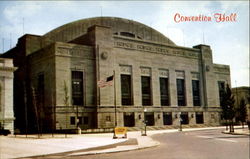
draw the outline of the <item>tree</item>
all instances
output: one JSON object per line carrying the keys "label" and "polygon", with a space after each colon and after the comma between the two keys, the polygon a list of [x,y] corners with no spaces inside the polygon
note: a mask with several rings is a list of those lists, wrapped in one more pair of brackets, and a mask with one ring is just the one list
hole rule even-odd
{"label": "tree", "polygon": [[69,105],[69,98],[68,91],[68,87],[65,80],[64,81],[64,89],[63,87],[64,91],[64,97],[65,111],[66,112],[65,119],[66,117],[65,122],[66,123],[65,126],[66,126],[65,131],[65,138],[67,138],[67,131],[66,133],[67,125],[67,121],[68,123],[67,118],[68,118],[67,113],[68,113],[67,110],[69,108],[67,108]]}
{"label": "tree", "polygon": [[[228,84],[227,85],[225,92],[223,93],[221,105],[222,109],[222,118],[226,120],[227,123],[229,120],[230,132],[234,132],[233,121],[233,120],[235,116],[234,101],[235,103],[234,96],[232,94],[231,90]],[[228,126],[228,123],[227,124]]]}
{"label": "tree", "polygon": [[241,122],[242,124],[242,128],[244,128],[244,122],[246,122],[247,111],[246,107],[246,103],[244,99],[243,98],[240,100],[240,104],[238,108],[236,109],[237,113],[236,112],[237,117],[236,115],[237,120]]}

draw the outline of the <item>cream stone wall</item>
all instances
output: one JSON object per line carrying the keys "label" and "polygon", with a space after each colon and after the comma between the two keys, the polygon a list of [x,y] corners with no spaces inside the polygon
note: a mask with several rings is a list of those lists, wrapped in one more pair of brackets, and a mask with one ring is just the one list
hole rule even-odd
{"label": "cream stone wall", "polygon": [[[220,120],[219,111],[220,111],[219,107],[218,86],[217,82],[220,80],[226,80],[230,79],[230,73],[228,73],[229,67],[222,65],[214,65],[212,61],[212,53],[210,47],[205,45],[197,46],[193,48],[188,48],[164,45],[152,42],[138,40],[115,35],[109,40],[113,43],[114,47],[110,53],[110,60],[102,59],[100,57],[99,61],[103,66],[107,65],[109,67],[101,67],[101,69],[111,73],[114,68],[116,76],[115,78],[116,88],[116,102],[118,114],[118,125],[123,126],[123,112],[135,112],[135,126],[142,126],[142,122],[137,120],[139,113],[143,113],[143,109],[141,95],[141,76],[146,74],[142,74],[142,69],[149,69],[148,74],[151,78],[152,100],[152,106],[146,106],[149,112],[154,112],[155,125],[159,126],[163,125],[163,112],[188,112],[190,125],[196,124],[195,116],[195,112],[204,112],[204,123],[218,125]],[[121,106],[121,96],[120,75],[125,73],[121,68],[125,66],[132,68],[130,72],[132,79],[132,83],[133,105],[128,107],[129,106]],[[159,76],[160,78],[159,70],[161,69],[168,70],[168,74],[170,90],[170,107],[160,106]],[[182,107],[177,107],[177,94],[176,81],[178,71],[183,72],[183,77],[185,80],[186,106]],[[192,86],[192,78],[199,78],[201,91],[201,107],[193,107]],[[105,104],[100,103],[104,110],[106,105],[112,107],[114,100],[112,92],[115,86],[113,86],[100,90],[106,93],[100,94],[100,98],[102,99],[108,98]],[[173,124],[178,126],[179,122],[173,118]],[[102,121],[102,116],[100,115],[98,120]],[[224,70],[217,71],[221,66]],[[193,77],[193,74],[198,74],[198,77]],[[105,127],[102,123],[100,127]],[[112,109],[111,112],[115,113]],[[110,110],[110,108],[105,110]],[[159,114],[160,120],[158,117]]]}
{"label": "cream stone wall", "polygon": [[15,116],[14,118],[13,99],[13,73],[16,69],[17,68],[13,67],[12,59],[6,59],[0,58],[0,119],[1,127],[3,127],[5,129],[10,130],[13,135],[14,131],[14,124]]}

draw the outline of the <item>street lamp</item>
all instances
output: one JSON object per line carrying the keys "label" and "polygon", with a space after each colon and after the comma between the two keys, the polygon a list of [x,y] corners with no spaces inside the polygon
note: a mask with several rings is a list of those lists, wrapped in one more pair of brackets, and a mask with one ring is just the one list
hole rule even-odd
{"label": "street lamp", "polygon": [[179,131],[182,131],[182,122],[181,111],[179,114],[179,122],[180,128],[179,126]]}
{"label": "street lamp", "polygon": [[144,133],[142,133],[142,136],[147,136],[146,129],[146,125],[147,127],[146,123],[147,123],[145,116],[145,112],[147,112],[147,109],[145,107],[144,112],[144,122],[143,120],[145,128],[144,131]]}

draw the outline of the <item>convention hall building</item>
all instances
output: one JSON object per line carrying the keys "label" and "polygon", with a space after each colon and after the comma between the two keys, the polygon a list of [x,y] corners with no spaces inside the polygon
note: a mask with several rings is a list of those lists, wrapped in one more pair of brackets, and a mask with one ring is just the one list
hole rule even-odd
{"label": "convention hall building", "polygon": [[82,129],[111,128],[115,126],[142,127],[146,121],[147,125],[159,127],[170,126],[177,126],[181,123],[188,125],[220,125],[220,95],[226,84],[230,82],[230,66],[213,63],[212,52],[210,46],[202,44],[191,48],[179,46],[158,31],[141,23],[131,20],[113,17],[96,17],[72,22],[59,27],[41,36],[27,34],[19,38],[17,46],[3,54],[1,58],[13,58],[14,66],[18,68],[14,74],[14,97],[15,127],[22,130],[26,127],[31,130],[38,129],[42,131],[73,129],[78,127]]}

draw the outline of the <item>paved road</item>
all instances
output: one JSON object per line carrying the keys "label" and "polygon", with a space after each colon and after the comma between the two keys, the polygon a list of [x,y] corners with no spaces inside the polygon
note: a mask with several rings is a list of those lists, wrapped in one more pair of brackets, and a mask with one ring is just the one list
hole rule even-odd
{"label": "paved road", "polygon": [[[234,135],[222,134],[221,130],[207,130],[203,131],[183,132],[160,134],[153,136],[153,138],[161,143],[161,145],[157,147],[146,149],[134,151],[115,153],[94,155],[82,156],[65,156],[62,158],[73,159],[79,158],[82,159],[249,159],[249,140],[250,142],[249,136],[238,135]],[[52,158],[56,158],[55,156]]]}

